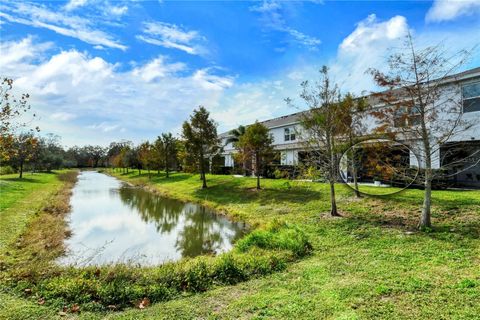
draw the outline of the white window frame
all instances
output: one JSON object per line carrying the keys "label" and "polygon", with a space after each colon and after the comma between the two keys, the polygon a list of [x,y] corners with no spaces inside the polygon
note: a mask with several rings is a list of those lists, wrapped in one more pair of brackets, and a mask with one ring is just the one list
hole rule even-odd
{"label": "white window frame", "polygon": [[295,141],[296,139],[296,134],[294,129],[290,128],[284,128],[284,141]]}
{"label": "white window frame", "polygon": [[465,100],[475,99],[479,99],[480,97],[480,95],[466,98],[464,96],[464,92],[463,88],[466,86],[473,85],[480,85],[480,81],[474,81],[476,82],[472,82],[461,85],[462,106],[462,113],[469,113],[480,112],[480,110],[469,111],[465,112],[464,107],[465,107],[464,102],[465,104]]}

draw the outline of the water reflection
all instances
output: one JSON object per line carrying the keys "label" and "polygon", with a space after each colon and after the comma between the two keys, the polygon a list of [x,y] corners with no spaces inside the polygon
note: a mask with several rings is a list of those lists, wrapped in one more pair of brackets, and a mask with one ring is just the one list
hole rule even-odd
{"label": "water reflection", "polygon": [[154,195],[139,188],[128,187],[115,178],[95,172],[82,172],[71,199],[72,210],[70,225],[74,235],[66,241],[70,253],[59,261],[64,264],[74,263],[83,265],[130,261],[142,264],[157,264],[166,261],[206,254],[215,254],[231,249],[233,242],[244,234],[245,226],[240,223],[234,223],[204,207],[191,203],[183,203],[179,201]]}

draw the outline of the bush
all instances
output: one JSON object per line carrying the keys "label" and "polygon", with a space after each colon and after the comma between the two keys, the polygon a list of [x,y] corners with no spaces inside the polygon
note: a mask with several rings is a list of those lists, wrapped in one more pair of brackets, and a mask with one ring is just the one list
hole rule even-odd
{"label": "bush", "polygon": [[15,171],[11,166],[0,166],[0,175],[12,174],[16,173],[16,169]]}
{"label": "bush", "polygon": [[107,310],[113,306],[117,309],[131,307],[146,297],[152,302],[169,300],[186,292],[194,293],[206,291],[215,285],[230,285],[256,277],[283,270],[288,262],[308,254],[312,248],[303,232],[297,227],[284,223],[274,222],[265,229],[254,231],[239,241],[233,251],[214,257],[203,256],[169,263],[153,267],[141,267],[124,264],[98,267],[94,266],[79,268],[70,267],[60,268],[54,274],[34,276],[29,278],[15,279],[15,272],[10,273],[12,284],[19,292],[24,292],[26,288],[31,289],[36,299],[41,297],[49,304],[59,307],[76,303],[81,305],[83,310]]}
{"label": "bush", "polygon": [[246,280],[248,277],[248,275],[244,273],[244,271],[239,262],[234,257],[232,254],[224,254],[219,258],[214,266],[213,277],[217,283],[224,284],[234,284]]}
{"label": "bush", "polygon": [[296,227],[278,223],[279,222],[274,222],[265,230],[256,230],[246,236],[237,243],[237,247],[240,251],[244,252],[253,246],[264,249],[283,250],[291,251],[296,257],[302,257],[308,254],[312,251],[312,247],[303,231]]}

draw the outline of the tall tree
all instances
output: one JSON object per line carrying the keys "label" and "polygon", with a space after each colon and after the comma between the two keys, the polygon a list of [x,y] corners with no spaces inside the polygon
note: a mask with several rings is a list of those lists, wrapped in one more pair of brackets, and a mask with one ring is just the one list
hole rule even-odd
{"label": "tall tree", "polygon": [[365,118],[366,114],[367,102],[365,98],[355,98],[351,93],[347,93],[344,97],[341,98],[338,110],[338,114],[341,133],[347,143],[347,156],[350,161],[355,194],[357,198],[361,197],[358,185],[358,171],[359,161],[357,151],[355,146],[361,139],[365,137],[366,131]]}
{"label": "tall tree", "polygon": [[159,139],[161,139],[162,144],[163,148],[163,161],[167,179],[169,176],[169,171],[171,163],[175,156],[176,150],[176,140],[171,133],[162,133]]}
{"label": "tall tree", "polygon": [[189,122],[185,121],[183,125],[183,130],[182,135],[185,140],[185,148],[187,152],[193,155],[198,165],[202,182],[202,188],[207,188],[206,173],[206,158],[216,153],[219,147],[219,140],[217,134],[217,124],[210,118],[209,113],[202,105],[199,108],[194,110]]}
{"label": "tall tree", "polygon": [[[232,143],[235,148],[239,149],[238,143],[241,137],[244,135],[246,131],[246,127],[241,125],[237,128],[230,131],[230,135],[226,140],[225,144]],[[247,169],[247,164],[250,159],[245,157],[247,154],[246,150],[239,150],[240,161],[242,162],[242,165],[244,176],[248,176]]]}
{"label": "tall tree", "polygon": [[52,134],[48,134],[46,137],[38,139],[35,156],[34,155],[33,161],[36,169],[43,169],[49,171],[53,169],[58,169],[67,161],[65,152],[60,144],[60,136]]}
{"label": "tall tree", "polygon": [[106,156],[108,164],[113,166],[114,167],[123,167],[122,162],[123,155],[122,150],[131,145],[132,143],[128,141],[123,140],[119,142],[111,142],[106,153]]}
{"label": "tall tree", "polygon": [[419,228],[431,227],[431,202],[432,182],[438,172],[434,172],[432,164],[435,160],[440,162],[439,155],[441,147],[455,136],[469,129],[474,124],[463,117],[463,109],[461,88],[456,85],[454,89],[445,87],[445,81],[464,64],[469,54],[464,50],[450,56],[440,45],[432,46],[419,50],[416,46],[412,37],[408,34],[404,47],[397,52],[392,54],[388,59],[389,69],[386,73],[375,69],[369,70],[378,85],[389,90],[374,95],[386,106],[373,113],[379,121],[378,131],[395,135],[396,139],[413,142],[409,146],[419,159],[423,174],[424,194],[421,217],[419,223]]}
{"label": "tall tree", "polygon": [[[21,94],[20,97],[16,97],[12,94],[13,84],[13,80],[9,78],[3,78],[0,84],[0,160],[8,160],[10,154],[14,145],[15,136],[14,135],[16,130],[25,127],[29,124],[29,121],[22,121],[19,119],[24,119],[23,115],[25,115],[31,108],[28,102],[29,97],[28,93]],[[40,130],[37,126],[35,130],[31,130],[31,132]],[[32,114],[32,118],[37,115]]]}
{"label": "tall tree", "polygon": [[[337,208],[335,190],[335,184],[338,179],[338,153],[340,150],[337,141],[341,137],[344,126],[341,121],[340,96],[338,85],[331,83],[329,76],[327,67],[324,65],[320,71],[320,80],[313,85],[306,81],[301,83],[302,91],[300,96],[308,107],[310,109],[301,115],[301,122],[303,129],[303,143],[306,149],[309,153],[307,160],[311,166],[317,168],[324,178],[329,182],[330,190],[330,198],[331,208],[330,212],[332,216],[339,216]],[[287,104],[292,104],[292,99],[287,99]]]}
{"label": "tall tree", "polygon": [[88,161],[92,167],[93,167],[97,168],[100,162],[106,155],[107,150],[101,146],[96,145],[89,145],[84,147],[85,149],[86,154],[88,155],[89,161]]}
{"label": "tall tree", "polygon": [[23,173],[24,165],[34,157],[36,148],[38,143],[38,141],[32,133],[22,133],[14,137],[13,147],[10,158],[15,165],[18,166],[19,172],[19,178],[23,178]]}
{"label": "tall tree", "polygon": [[269,129],[264,125],[256,121],[255,123],[247,127],[244,134],[240,136],[239,140],[237,144],[240,150],[245,153],[247,157],[252,157],[255,161],[255,172],[257,179],[257,184],[256,188],[259,190],[261,188],[260,184],[260,180],[261,170],[264,165],[264,161],[267,155],[273,151],[272,145],[273,141],[273,136],[269,133]]}
{"label": "tall tree", "polygon": [[164,154],[164,149],[163,142],[160,136],[158,136],[156,140],[154,142],[152,147],[153,155],[153,159],[154,167],[157,171],[158,176],[160,174],[160,170],[164,168],[164,157],[163,152]]}
{"label": "tall tree", "polygon": [[148,178],[150,179],[151,177],[150,170],[152,166],[154,159],[154,151],[152,145],[147,141],[142,143],[141,143],[138,148],[138,154],[139,160],[143,168],[146,168],[148,173]]}

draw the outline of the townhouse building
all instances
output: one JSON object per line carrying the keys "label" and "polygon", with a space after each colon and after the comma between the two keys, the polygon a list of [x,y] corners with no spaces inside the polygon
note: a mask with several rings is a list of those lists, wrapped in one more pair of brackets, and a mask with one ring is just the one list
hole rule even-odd
{"label": "townhouse building", "polygon": [[[455,161],[456,156],[459,160],[456,166],[457,174],[450,176],[455,183],[468,186],[480,187],[480,66],[442,79],[441,87],[443,92],[451,98],[452,94],[457,96],[452,100],[462,103],[462,119],[472,124],[469,128],[451,136],[445,144],[438,148],[432,158],[432,168],[441,168],[445,161]],[[269,129],[273,139],[273,147],[279,156],[278,164],[284,166],[296,166],[302,162],[302,155],[306,152],[302,137],[301,112],[298,112],[280,117],[261,121]],[[237,152],[232,142],[226,143],[231,135],[230,131],[220,134],[223,150],[221,154],[223,165],[228,168],[232,168],[236,166],[234,155]],[[374,129],[377,124],[374,116],[368,115],[364,119],[367,133]],[[393,118],[392,126],[405,125],[402,121],[414,121],[416,117],[399,117],[398,121]],[[423,167],[421,161],[415,154],[410,154],[410,165]],[[381,104],[372,95],[365,97],[371,102],[371,108],[382,108]],[[409,141],[405,144],[419,143],[415,141]],[[446,114],[439,117],[447,117],[450,115]],[[415,123],[407,123],[406,125],[415,125]]]}

